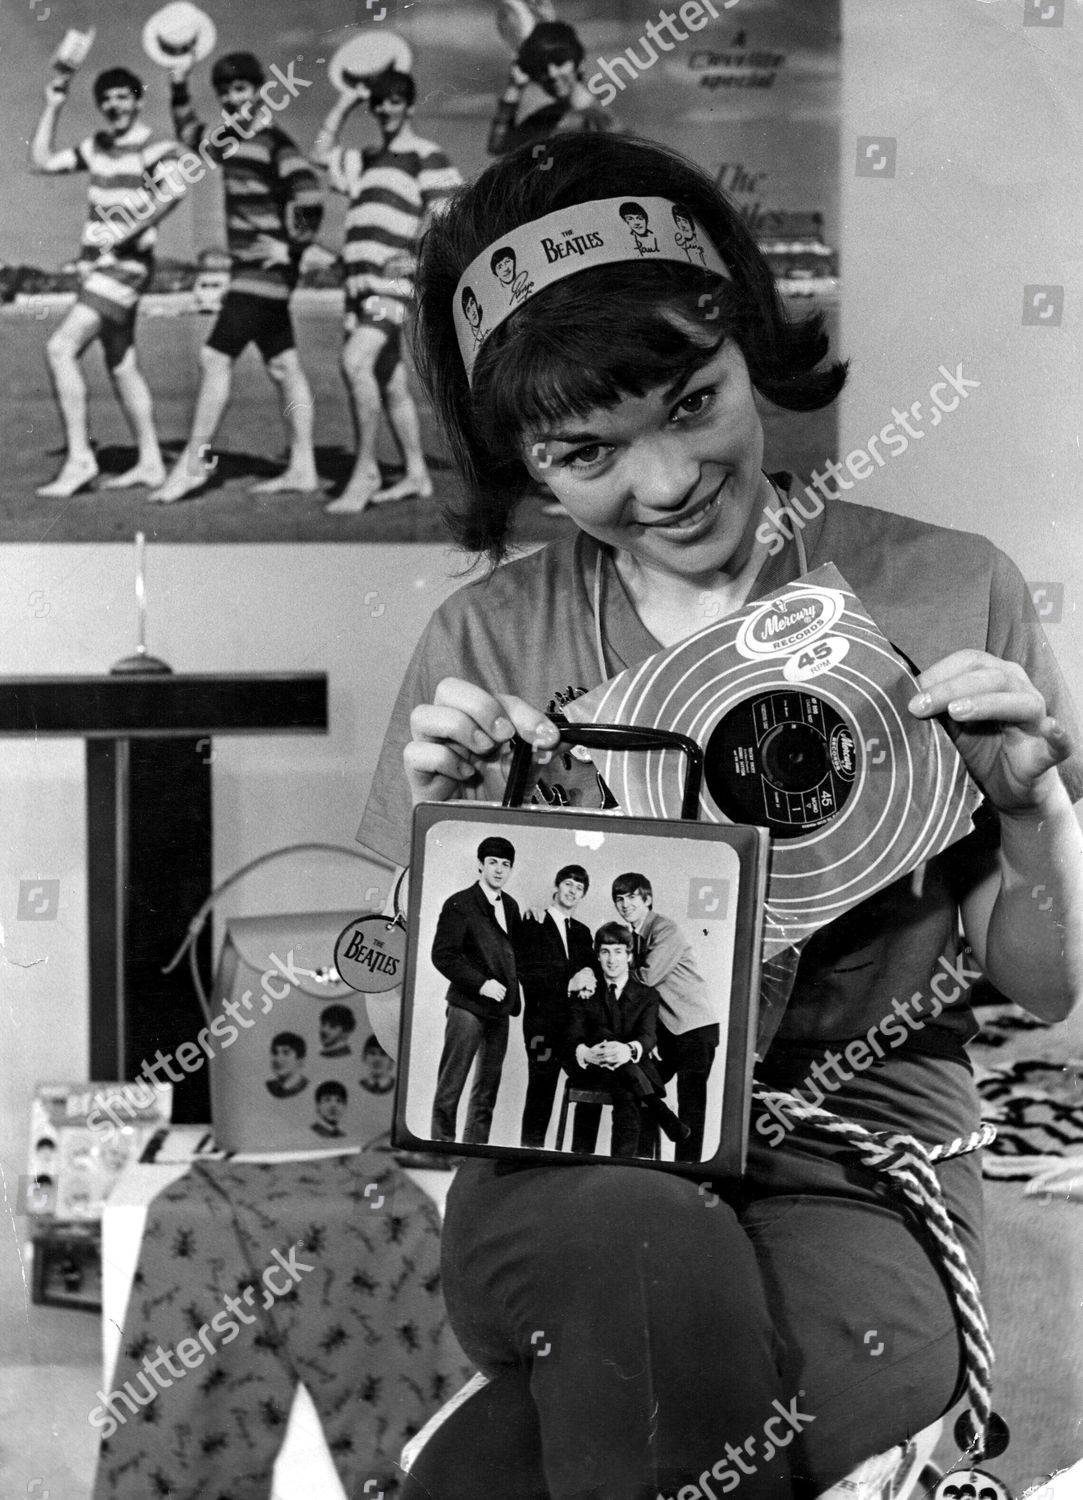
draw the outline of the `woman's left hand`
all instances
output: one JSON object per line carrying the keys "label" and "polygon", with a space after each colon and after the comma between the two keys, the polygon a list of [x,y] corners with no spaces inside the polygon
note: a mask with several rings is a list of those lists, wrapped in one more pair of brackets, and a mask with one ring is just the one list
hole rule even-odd
{"label": "woman's left hand", "polygon": [[929,719],[946,712],[952,739],[975,780],[998,811],[1007,814],[1038,810],[1048,798],[1056,777],[1056,766],[1070,756],[1073,747],[1066,732],[1046,710],[1045,701],[1021,665],[978,650],[963,650],[941,659],[917,678],[920,694],[910,701],[909,708],[916,717]]}

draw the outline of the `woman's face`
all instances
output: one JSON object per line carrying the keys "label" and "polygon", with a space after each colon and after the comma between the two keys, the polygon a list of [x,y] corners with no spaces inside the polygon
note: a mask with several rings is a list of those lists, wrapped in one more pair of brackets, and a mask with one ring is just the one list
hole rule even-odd
{"label": "woman's face", "polygon": [[772,490],[762,473],[763,433],[745,360],[735,343],[728,339],[708,361],[676,388],[656,387],[643,397],[631,397],[529,435],[522,453],[531,474],[545,483],[583,532],[651,567],[689,578],[707,577],[731,563],[743,564]]}

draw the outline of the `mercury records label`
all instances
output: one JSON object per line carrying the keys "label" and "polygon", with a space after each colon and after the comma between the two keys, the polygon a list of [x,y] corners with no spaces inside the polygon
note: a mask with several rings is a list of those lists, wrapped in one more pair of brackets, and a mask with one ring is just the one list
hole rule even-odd
{"label": "mercury records label", "polygon": [[[758,600],[567,705],[566,714],[575,721],[658,727],[689,735],[704,749],[704,779],[699,814],[702,821],[755,824],[769,828],[773,839],[766,908],[764,956],[771,959],[969,833],[980,794],[942,726],[909,714],[914,677],[834,565],[827,564],[766,600]],[[602,777],[628,816],[680,817],[680,761],[673,751],[594,753]]]}

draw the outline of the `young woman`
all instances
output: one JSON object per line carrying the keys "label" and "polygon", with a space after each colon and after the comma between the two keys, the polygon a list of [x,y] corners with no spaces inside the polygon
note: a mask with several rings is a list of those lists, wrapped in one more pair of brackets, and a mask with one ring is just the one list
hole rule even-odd
{"label": "young woman", "polygon": [[[575,522],[575,536],[496,569],[457,593],[432,617],[403,682],[360,832],[362,842],[405,864],[412,801],[501,795],[508,742],[516,730],[538,747],[545,796],[585,805],[598,791],[546,716],[568,699],[827,561],[835,561],[886,634],[921,669],[910,712],[945,722],[986,800],[974,834],[818,934],[804,949],[791,1000],[757,1078],[772,1089],[797,1089],[827,1056],[907,1004],[920,1023],[878,1063],[832,1091],[828,1108],[875,1131],[902,1130],[930,1145],[972,1132],[979,1116],[964,1044],[972,1025],[963,981],[948,1004],[938,980],[946,965],[961,973],[959,923],[980,967],[1000,990],[1046,1019],[1065,1017],[1083,991],[1083,851],[1071,803],[1083,788],[1070,701],[1014,565],[986,539],[839,502],[777,537],[768,525],[788,477],[765,475],[758,398],[798,411],[828,404],[844,382],[817,317],[790,322],[758,250],[731,206],[698,168],[655,144],[605,136],[551,141],[545,171],[524,151],[490,167],[429,231],[419,267],[418,358],[466,481],[467,501],[450,522],[462,546],[502,559],[517,498],[541,479]],[[754,1112],[747,1179],[726,1200],[695,1181],[620,1165],[515,1168],[472,1160],[460,1169],[450,1195],[444,1241],[445,1295],[458,1338],[492,1382],[439,1430],[410,1477],[408,1494],[439,1500],[632,1500],[724,1494],[739,1485],[745,1499],[819,1495],[866,1457],[889,1449],[940,1416],[961,1393],[961,1341],[951,1298],[927,1228],[887,1178],[805,1126],[786,1133]],[[937,1168],[944,1199],[970,1263],[980,1276],[981,1183],[976,1153]],[[535,288],[514,306],[487,267],[495,246],[510,246]],[[632,201],[648,218],[659,249],[647,255],[620,213]],[[705,255],[693,265],[676,237],[689,227]],[[479,314],[468,323],[460,308],[468,284]],[[1030,894],[1040,884],[1053,899],[1046,911]]]}

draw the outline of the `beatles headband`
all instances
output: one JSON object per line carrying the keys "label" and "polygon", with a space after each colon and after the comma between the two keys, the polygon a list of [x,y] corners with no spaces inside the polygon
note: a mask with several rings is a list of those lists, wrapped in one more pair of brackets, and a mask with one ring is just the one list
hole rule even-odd
{"label": "beatles headband", "polygon": [[652,258],[697,266],[732,280],[731,274],[702,227],[682,205],[661,197],[613,198],[573,205],[519,227],[493,243],[470,263],[456,287],[453,311],[456,333],[469,381],[479,349],[489,335],[531,296],[565,277],[602,265]]}

